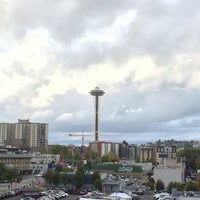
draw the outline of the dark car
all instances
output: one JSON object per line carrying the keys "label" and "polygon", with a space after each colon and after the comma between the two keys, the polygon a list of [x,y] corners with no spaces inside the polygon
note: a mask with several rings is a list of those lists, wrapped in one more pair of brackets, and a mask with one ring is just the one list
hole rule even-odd
{"label": "dark car", "polygon": [[88,193],[86,189],[82,189],[81,191],[80,189],[80,195],[84,195]]}
{"label": "dark car", "polygon": [[143,189],[142,188],[138,188],[137,190],[136,188],[136,194],[141,195],[145,194],[144,193]]}
{"label": "dark car", "polygon": [[132,196],[132,200],[140,200],[140,199],[139,195],[135,194],[132,194],[131,198]]}
{"label": "dark car", "polygon": [[80,193],[80,189],[74,188],[73,190],[73,194],[75,194],[79,195]]}

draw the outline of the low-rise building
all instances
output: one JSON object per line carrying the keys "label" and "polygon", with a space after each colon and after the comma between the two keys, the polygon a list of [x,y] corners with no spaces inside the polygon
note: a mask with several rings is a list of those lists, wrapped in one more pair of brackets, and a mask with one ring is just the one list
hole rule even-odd
{"label": "low-rise building", "polygon": [[158,179],[162,181],[163,182],[165,187],[167,187],[170,182],[174,182],[185,183],[185,171],[186,165],[185,167],[185,162],[181,162],[183,161],[179,158],[174,159],[170,159],[164,158],[162,164],[161,164],[157,167],[154,168],[153,173],[154,180],[156,183]]}
{"label": "low-rise building", "polygon": [[6,166],[11,167],[17,167],[17,168],[21,174],[30,174],[32,173],[32,169],[30,167],[30,162],[33,156],[32,154],[23,154],[7,153],[3,153],[5,154],[0,154],[0,163],[5,163]]}
{"label": "low-rise building", "polygon": [[46,154],[34,153],[32,158],[31,160],[30,167],[33,173],[44,172],[46,172],[48,170],[50,162],[51,163],[55,163],[55,164],[59,162],[60,160],[60,154]]}
{"label": "low-rise building", "polygon": [[121,180],[121,179],[114,178],[108,177],[109,178],[105,178],[103,181],[102,188],[103,186],[102,190],[103,188],[103,192],[107,193],[116,192],[122,190],[122,189],[126,184],[126,182]]}
{"label": "low-rise building", "polygon": [[155,149],[155,157],[156,161],[155,159],[156,164],[158,164],[162,162],[163,162],[164,158],[168,158],[168,160],[172,159],[172,160],[176,158],[176,150],[177,152],[176,146],[156,146]]}

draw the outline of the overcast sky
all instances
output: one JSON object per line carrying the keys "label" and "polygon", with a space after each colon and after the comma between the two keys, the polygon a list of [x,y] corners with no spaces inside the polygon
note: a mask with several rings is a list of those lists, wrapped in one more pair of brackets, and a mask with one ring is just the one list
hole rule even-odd
{"label": "overcast sky", "polygon": [[[97,86],[106,92],[100,100],[99,115],[100,139],[106,141],[121,142],[125,140],[131,144],[142,144],[159,140],[175,139],[180,140],[200,140],[200,4],[200,0],[79,0],[0,0],[0,122],[16,123],[18,119],[28,119],[32,122],[49,123],[49,144],[81,144],[81,136],[68,137],[69,132],[80,135],[83,130],[86,135],[91,135],[94,131],[94,98],[88,93]],[[94,140],[94,136],[85,136],[85,144]]]}

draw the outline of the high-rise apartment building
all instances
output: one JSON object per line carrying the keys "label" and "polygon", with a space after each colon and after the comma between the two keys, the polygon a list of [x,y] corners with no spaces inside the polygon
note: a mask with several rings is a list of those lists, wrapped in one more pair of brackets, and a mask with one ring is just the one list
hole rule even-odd
{"label": "high-rise apartment building", "polygon": [[116,143],[101,141],[94,141],[90,143],[89,144],[89,149],[95,151],[99,153],[97,154],[101,157],[105,155],[110,152],[111,152],[118,157],[119,155],[119,145],[120,144]]}
{"label": "high-rise apartment building", "polygon": [[145,147],[140,147],[140,162],[153,162],[154,154],[154,147],[152,146],[143,146]]}
{"label": "high-rise apartment building", "polygon": [[119,157],[123,159],[128,159],[129,157],[129,146],[128,142],[124,141],[121,143],[120,142],[119,153]]}
{"label": "high-rise apartment building", "polygon": [[40,148],[45,149],[48,147],[48,124],[46,123],[33,123],[29,121],[29,119],[24,120],[18,119],[18,123],[0,123],[0,142],[1,146],[9,147],[14,147],[28,150],[29,151],[38,151]]}

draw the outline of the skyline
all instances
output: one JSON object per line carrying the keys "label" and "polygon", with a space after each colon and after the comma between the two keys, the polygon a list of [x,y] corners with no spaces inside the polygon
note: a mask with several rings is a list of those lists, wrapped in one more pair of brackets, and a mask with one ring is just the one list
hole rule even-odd
{"label": "skyline", "polygon": [[[15,123],[19,119],[30,119],[30,122],[49,123],[49,144],[81,144],[81,137],[69,137],[68,133],[79,134],[83,131],[86,135],[94,133],[94,98],[88,93],[97,86],[104,91],[105,95],[100,98],[99,113],[99,120],[100,140],[118,142],[125,140],[130,143],[139,144],[171,139],[180,140],[200,140],[200,106],[198,102],[200,95],[200,45],[199,36],[200,28],[199,1],[161,0],[129,0],[125,2],[121,0],[84,0],[62,0],[58,1],[48,0],[17,0],[0,1],[0,77],[1,81],[0,88],[0,122]],[[94,139],[94,137],[85,137],[86,144]]]}

